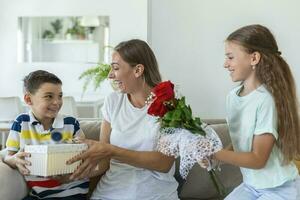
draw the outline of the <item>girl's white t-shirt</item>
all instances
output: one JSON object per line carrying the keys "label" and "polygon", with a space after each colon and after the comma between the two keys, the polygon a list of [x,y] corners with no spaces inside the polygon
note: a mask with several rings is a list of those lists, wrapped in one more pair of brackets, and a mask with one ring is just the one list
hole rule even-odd
{"label": "girl's white t-shirt", "polygon": [[[278,139],[277,126],[277,114],[274,100],[272,96],[262,84],[260,87],[245,96],[239,96],[238,94],[242,86],[237,87],[231,91],[227,98],[227,120],[232,143],[235,152],[251,152],[254,136],[268,133],[273,135],[276,140]],[[243,182],[257,189],[273,188],[279,186],[288,181],[294,180],[298,175],[298,171],[294,163],[283,165],[283,156],[278,147],[274,145],[266,165],[261,169],[240,168],[243,176]]]}
{"label": "girl's white t-shirt", "polygon": [[[177,190],[178,184],[173,176],[175,171],[175,164],[168,173],[162,173],[132,166],[112,159],[110,163],[110,168],[100,180],[92,196],[92,199],[113,200],[141,200],[162,200],[166,199],[171,200],[178,200]],[[159,136],[159,125],[156,118],[147,114],[148,105],[141,108],[134,107],[129,100],[127,94],[116,92],[114,92],[106,98],[102,110],[103,119],[110,123],[112,129],[110,137],[110,143],[113,145],[130,150],[141,151],[155,151],[156,144]]]}

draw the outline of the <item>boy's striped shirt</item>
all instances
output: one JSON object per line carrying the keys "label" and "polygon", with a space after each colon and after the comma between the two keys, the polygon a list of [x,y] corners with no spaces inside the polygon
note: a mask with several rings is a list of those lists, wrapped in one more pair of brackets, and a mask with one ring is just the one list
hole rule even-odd
{"label": "boy's striped shirt", "polygon": [[[75,138],[84,138],[84,135],[80,127],[79,123],[74,117],[59,115],[55,118],[51,128],[45,131],[41,123],[36,119],[31,111],[28,113],[20,114],[15,120],[11,128],[6,144],[8,150],[17,152],[21,149],[23,149],[26,144],[28,145],[32,144],[36,145],[41,144],[55,144],[56,142],[51,139],[51,132],[62,132],[62,142]],[[57,180],[47,178],[43,178],[34,176],[25,176],[28,185],[32,190],[31,194],[40,198],[64,197],[79,194],[86,194],[88,191],[88,180],[86,179],[72,182],[64,184],[59,183]]]}

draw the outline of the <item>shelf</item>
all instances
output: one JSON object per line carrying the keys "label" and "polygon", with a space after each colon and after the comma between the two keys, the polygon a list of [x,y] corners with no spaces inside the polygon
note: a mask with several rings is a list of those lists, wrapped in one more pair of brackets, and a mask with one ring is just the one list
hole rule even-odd
{"label": "shelf", "polygon": [[43,42],[51,44],[96,44],[98,43],[92,40],[48,40],[42,39]]}

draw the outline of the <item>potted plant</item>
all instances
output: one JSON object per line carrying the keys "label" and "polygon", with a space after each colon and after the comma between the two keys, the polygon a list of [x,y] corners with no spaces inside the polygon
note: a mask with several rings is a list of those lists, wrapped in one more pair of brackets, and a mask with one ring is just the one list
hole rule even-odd
{"label": "potted plant", "polygon": [[77,17],[73,18],[71,18],[72,26],[67,29],[65,33],[66,38],[69,39],[85,39],[86,35],[85,36],[85,31],[84,27],[80,26],[80,25],[79,21]]}
{"label": "potted plant", "polygon": [[73,39],[76,34],[76,31],[72,28],[68,28],[66,31],[65,35],[66,39],[70,40]]}
{"label": "potted plant", "polygon": [[45,30],[42,35],[42,37],[43,39],[52,40],[55,36],[53,32],[49,30]]}
{"label": "potted plant", "polygon": [[87,89],[87,87],[92,81],[94,86],[94,90],[95,90],[100,87],[101,83],[108,78],[109,73],[111,69],[111,66],[108,64],[103,63],[99,63],[94,67],[90,68],[85,71],[79,76],[79,80],[84,79],[83,91],[82,95],[84,94]]}
{"label": "potted plant", "polygon": [[56,37],[58,37],[60,32],[62,28],[62,20],[58,19],[57,19],[53,22],[51,22],[51,26],[53,27]]}

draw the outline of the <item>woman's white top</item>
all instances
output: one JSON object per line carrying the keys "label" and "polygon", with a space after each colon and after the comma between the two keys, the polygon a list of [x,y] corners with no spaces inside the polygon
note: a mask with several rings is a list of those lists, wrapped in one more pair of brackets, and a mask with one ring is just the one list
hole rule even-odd
{"label": "woman's white top", "polygon": [[[162,173],[132,166],[112,159],[110,163],[110,168],[100,180],[92,196],[92,199],[113,200],[178,200],[177,189],[178,184],[173,176],[175,171],[175,164],[168,173]],[[113,145],[130,150],[141,151],[155,151],[156,144],[159,136],[159,125],[156,120],[158,119],[147,114],[148,105],[141,108],[137,108],[132,105],[128,98],[127,94],[125,94],[114,92],[106,98],[102,109],[103,119],[110,123],[112,129],[110,137],[110,143]]]}

